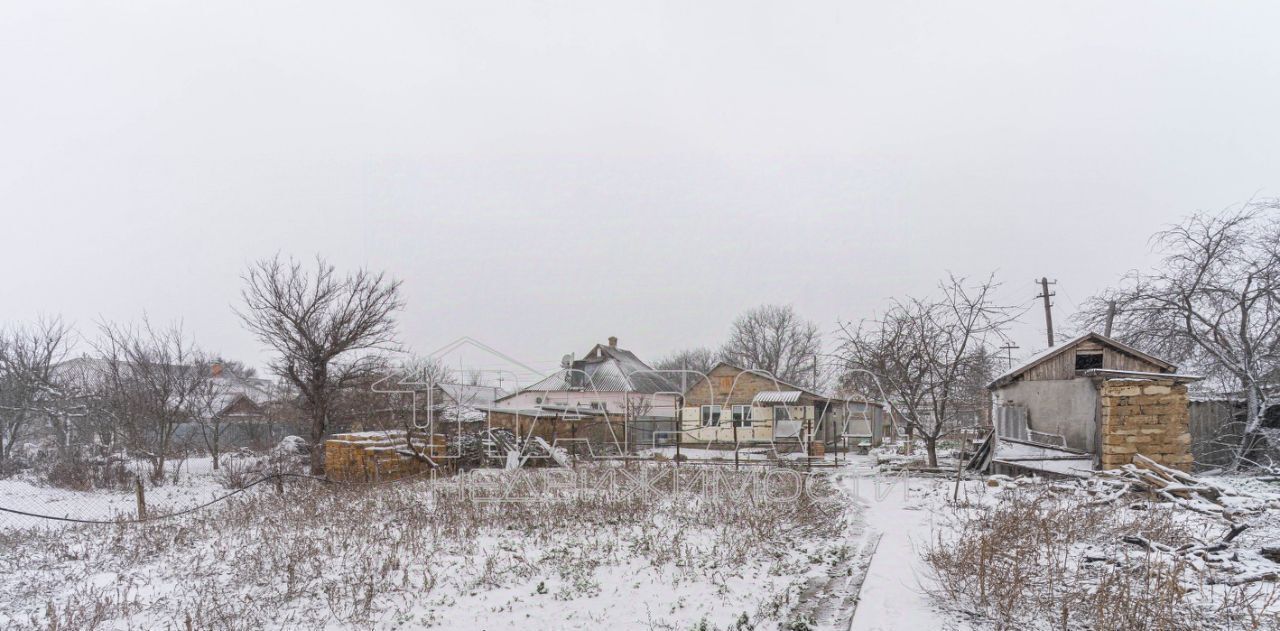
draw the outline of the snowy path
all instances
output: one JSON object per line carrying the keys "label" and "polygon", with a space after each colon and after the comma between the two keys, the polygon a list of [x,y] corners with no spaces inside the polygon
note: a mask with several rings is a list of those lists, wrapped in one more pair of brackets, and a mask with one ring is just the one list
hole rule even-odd
{"label": "snowy path", "polygon": [[866,507],[864,514],[868,541],[878,536],[878,542],[865,577],[850,628],[856,631],[921,630],[956,629],[961,627],[936,611],[921,588],[925,575],[917,549],[918,545],[928,540],[932,527],[933,514],[921,496],[946,485],[945,481],[921,479],[885,479],[877,486],[868,463],[855,463],[853,472],[841,482],[846,491],[858,497]]}

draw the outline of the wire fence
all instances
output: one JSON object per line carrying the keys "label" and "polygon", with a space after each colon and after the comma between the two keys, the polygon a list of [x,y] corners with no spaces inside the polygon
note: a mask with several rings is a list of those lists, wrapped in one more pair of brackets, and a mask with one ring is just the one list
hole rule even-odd
{"label": "wire fence", "polygon": [[285,471],[228,472],[226,467],[216,472],[206,458],[183,464],[187,471],[178,480],[160,484],[143,483],[146,476],[138,475],[128,484],[85,490],[61,488],[43,481],[33,471],[0,479],[0,531],[79,524],[94,525],[130,525],[182,517],[212,508],[235,497],[258,492],[285,493],[287,484],[292,489],[301,484],[336,488],[369,487],[422,480],[431,475],[432,471],[392,479],[363,482],[336,480],[325,477]]}

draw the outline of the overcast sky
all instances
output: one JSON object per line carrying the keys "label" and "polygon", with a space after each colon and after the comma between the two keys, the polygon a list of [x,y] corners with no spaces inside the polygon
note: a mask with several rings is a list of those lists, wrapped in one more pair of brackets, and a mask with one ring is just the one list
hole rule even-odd
{"label": "overcast sky", "polygon": [[[1006,302],[1031,305],[1039,275],[1058,279],[1058,318],[1129,269],[1153,262],[1145,240],[1154,228],[1198,209],[1216,209],[1280,191],[1280,4],[1272,2],[742,2],[191,2],[4,0],[0,5],[0,322],[59,313],[90,333],[97,318],[181,320],[202,346],[261,365],[267,356],[232,314],[246,262],[279,253],[386,270],[404,281],[403,341],[422,353],[469,334],[542,369],[611,335],[648,360],[685,346],[719,344],[735,314],[760,302],[790,303],[830,333],[839,321],[873,316],[891,296],[927,292],[942,275],[999,273]],[[1042,313],[1033,309],[1016,332],[1024,354],[1044,345]]]}

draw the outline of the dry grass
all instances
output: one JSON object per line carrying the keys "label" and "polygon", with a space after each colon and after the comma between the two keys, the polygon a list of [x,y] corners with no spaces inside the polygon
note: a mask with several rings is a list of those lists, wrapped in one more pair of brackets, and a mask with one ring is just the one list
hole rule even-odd
{"label": "dry grass", "polygon": [[1207,585],[1186,562],[1160,557],[1121,542],[1123,536],[1136,535],[1173,546],[1218,538],[1222,527],[1193,519],[1174,508],[1149,505],[1145,510],[1109,505],[1092,505],[1084,498],[1043,484],[1005,491],[993,505],[981,507],[963,506],[955,508],[953,528],[939,534],[924,551],[939,599],[999,629],[1072,629],[1127,630],[1280,629],[1275,607],[1280,592],[1274,583],[1232,588]]}
{"label": "dry grass", "polygon": [[[194,517],[133,526],[87,527],[61,531],[0,534],[0,575],[9,575],[0,609],[23,613],[9,621],[12,628],[92,629],[123,620],[131,626],[210,629],[315,628],[336,623],[352,626],[427,626],[461,594],[536,583],[551,597],[566,601],[599,595],[596,571],[600,566],[642,562],[674,581],[714,581],[751,563],[785,570],[795,560],[782,553],[804,541],[836,540],[843,525],[842,505],[803,498],[793,503],[761,504],[756,497],[707,497],[691,490],[672,491],[669,482],[653,484],[659,492],[616,496],[549,489],[530,502],[485,502],[459,493],[441,493],[437,482],[419,480],[355,489],[292,483],[283,496],[261,486],[226,503],[218,511],[197,513]],[[762,604],[750,619],[781,618],[786,610]],[[609,474],[605,468],[581,470],[587,480]],[[762,602],[778,596],[761,593]]]}

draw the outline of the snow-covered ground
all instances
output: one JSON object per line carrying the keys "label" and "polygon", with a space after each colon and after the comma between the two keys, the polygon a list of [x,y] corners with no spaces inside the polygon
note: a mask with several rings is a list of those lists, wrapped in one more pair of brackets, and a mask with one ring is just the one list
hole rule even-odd
{"label": "snow-covered ground", "polygon": [[[597,629],[776,628],[829,612],[802,602],[838,577],[843,584],[860,528],[856,507],[822,478],[809,480],[810,494],[790,502],[761,475],[713,469],[726,491],[708,493],[692,484],[675,492],[662,481],[602,495],[538,486],[538,472],[530,473],[532,501],[483,502],[457,489],[506,481],[510,474],[488,471],[444,481],[419,480],[353,489],[336,489],[305,481],[291,484],[282,495],[262,486],[190,516],[135,525],[61,525],[57,528],[0,529],[0,628],[87,628],[234,628],[376,628]],[[216,486],[210,475],[195,474],[170,489],[148,490],[152,495],[199,501]],[[83,496],[9,480],[8,488],[30,499],[44,493],[48,505],[87,499]],[[132,495],[108,492],[97,503],[106,511],[130,511]],[[599,490],[601,477],[620,467],[583,467],[575,474],[588,476],[586,488]],[[625,481],[671,465],[634,463],[623,468]],[[753,484],[763,484],[773,495],[742,492]]]}
{"label": "snow-covered ground", "polygon": [[[476,471],[453,479],[408,481],[346,490],[295,480],[280,494],[267,484],[188,516],[138,525],[80,525],[0,515],[0,628],[104,628],[215,628],[281,628],[690,629],[997,629],[1003,623],[961,598],[947,598],[927,555],[983,533],[990,511],[1042,495],[1046,511],[1073,494],[1074,482],[969,480],[956,487],[950,476],[913,477],[880,469],[899,470],[900,459],[874,455],[848,457],[846,465],[805,478],[813,497],[775,502],[792,471],[776,468],[680,467],[684,475],[713,477],[681,479],[679,486],[660,475],[676,468],[660,462],[582,466],[578,470]],[[1078,541],[1063,552],[1069,572],[1099,561],[1114,568],[1143,567],[1158,556],[1119,541],[1117,531],[1212,541],[1222,535],[1221,518],[1154,504],[1140,511],[1141,498],[1112,507],[1075,509],[1091,527],[1121,530],[1072,533]],[[80,493],[44,487],[22,477],[0,480],[0,505],[87,518],[132,517],[133,492]],[[158,511],[186,508],[228,493],[205,459],[187,462],[178,483],[147,489],[148,503]],[[1240,516],[1251,526],[1235,542],[1249,551],[1276,543],[1280,530],[1275,510]],[[1280,628],[1274,583],[1263,582],[1247,593],[1261,620],[1254,628]],[[1227,587],[1196,582],[1189,566],[1182,587],[1189,600],[1232,604]],[[1277,486],[1247,478],[1214,478],[1260,497],[1280,496]],[[621,493],[600,493],[605,478],[635,484]],[[1030,555],[1018,560],[1036,572],[1044,562]],[[1262,567],[1266,561],[1247,551],[1238,557]],[[499,488],[497,495],[469,490]]]}
{"label": "snow-covered ground", "polygon": [[[0,507],[37,514],[75,519],[108,521],[122,518],[131,519],[136,516],[137,505],[136,492],[132,488],[89,491],[77,491],[59,488],[41,483],[29,472],[0,480]],[[165,485],[146,485],[144,500],[151,514],[162,514],[186,509],[212,500],[229,492],[213,473],[212,458],[199,457],[172,464]],[[64,528],[70,523],[10,513],[0,512],[0,531],[30,528]],[[177,483],[172,481],[172,468],[180,466]]]}
{"label": "snow-covered ground", "polygon": [[842,488],[862,504],[868,538],[876,542],[875,554],[868,569],[852,622],[854,631],[887,631],[893,629],[941,630],[954,627],[922,589],[929,579],[917,549],[934,535],[936,507],[952,489],[947,480],[876,475],[872,458],[854,456],[853,470],[841,477]]}

